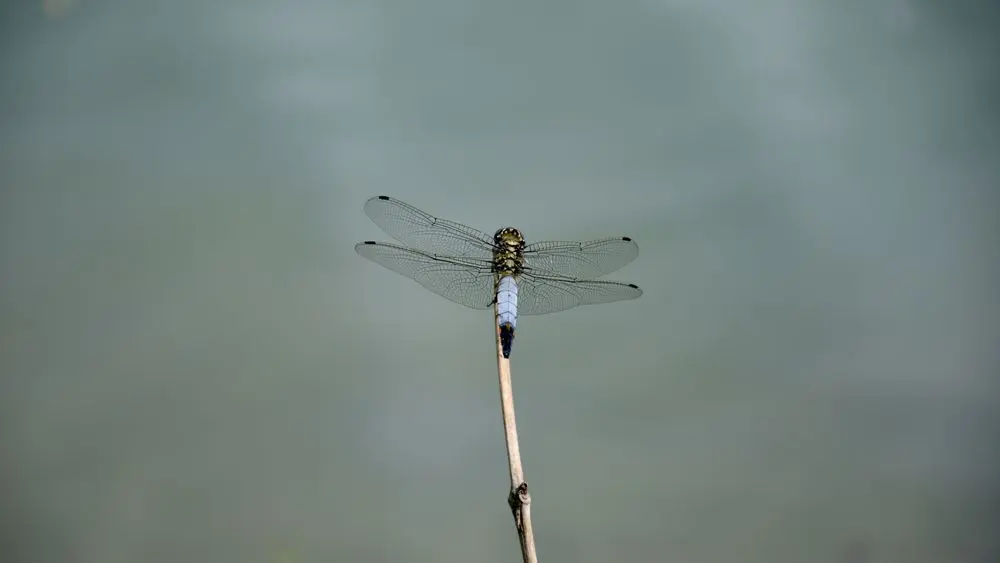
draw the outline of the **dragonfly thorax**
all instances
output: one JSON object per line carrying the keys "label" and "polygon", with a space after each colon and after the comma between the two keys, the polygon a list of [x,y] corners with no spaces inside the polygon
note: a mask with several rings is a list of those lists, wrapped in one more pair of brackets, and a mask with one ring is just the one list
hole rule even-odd
{"label": "dragonfly thorax", "polygon": [[510,227],[498,229],[494,236],[494,245],[493,268],[498,277],[519,275],[523,267],[524,259],[523,251],[525,246],[523,235],[516,228]]}

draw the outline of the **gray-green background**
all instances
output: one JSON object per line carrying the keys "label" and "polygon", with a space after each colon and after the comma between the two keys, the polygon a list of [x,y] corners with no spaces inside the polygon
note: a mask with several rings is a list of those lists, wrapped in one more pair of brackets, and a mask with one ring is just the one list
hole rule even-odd
{"label": "gray-green background", "polygon": [[638,261],[613,277],[642,285],[641,300],[522,319],[513,357],[514,387],[540,556],[543,562],[995,562],[1000,555],[1000,441],[998,437],[998,102],[996,12],[989,2],[724,0],[413,2],[51,0],[3,4],[0,27],[0,559],[12,562],[507,562],[520,557],[506,499],[507,482],[489,313],[463,309],[354,254],[356,240],[387,238],[360,212],[365,198],[384,193],[487,231],[512,223],[534,240],[629,234],[641,243]]}

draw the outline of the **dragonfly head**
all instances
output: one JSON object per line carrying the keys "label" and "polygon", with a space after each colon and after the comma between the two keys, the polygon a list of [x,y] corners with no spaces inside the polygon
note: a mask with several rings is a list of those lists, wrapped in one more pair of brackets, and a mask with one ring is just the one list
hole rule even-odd
{"label": "dragonfly head", "polygon": [[494,237],[494,241],[497,246],[505,250],[516,251],[522,250],[525,244],[523,236],[518,229],[511,227],[505,227],[496,231]]}

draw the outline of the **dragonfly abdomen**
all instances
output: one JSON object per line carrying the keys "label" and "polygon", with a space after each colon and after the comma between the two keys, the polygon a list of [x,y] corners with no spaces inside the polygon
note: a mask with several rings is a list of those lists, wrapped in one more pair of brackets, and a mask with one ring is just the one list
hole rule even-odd
{"label": "dragonfly abdomen", "polygon": [[518,287],[514,278],[508,275],[501,278],[497,285],[496,301],[497,305],[497,323],[500,329],[502,351],[504,358],[509,358],[514,332],[516,327]]}

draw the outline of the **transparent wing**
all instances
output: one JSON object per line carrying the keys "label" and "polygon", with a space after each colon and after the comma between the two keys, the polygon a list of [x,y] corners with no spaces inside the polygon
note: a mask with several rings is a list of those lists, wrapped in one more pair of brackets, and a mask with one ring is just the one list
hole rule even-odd
{"label": "transparent wing", "polygon": [[604,276],[621,268],[636,258],[638,254],[638,244],[629,237],[616,237],[585,242],[543,241],[526,246],[524,253],[525,267],[534,270],[571,278],[594,279]]}
{"label": "transparent wing", "polygon": [[470,227],[451,221],[435,217],[409,204],[387,196],[377,196],[368,200],[364,206],[364,211],[374,223],[389,235],[401,243],[431,254],[488,259],[492,258],[494,242],[491,236]]}
{"label": "transparent wing", "polygon": [[394,271],[414,280],[424,287],[449,300],[471,308],[483,309],[492,306],[494,299],[494,282],[490,261],[436,255],[391,244],[371,241],[356,244],[355,249],[358,254]]}
{"label": "transparent wing", "polygon": [[551,313],[561,311],[582,305],[606,303],[623,300],[635,299],[642,295],[642,291],[637,285],[608,281],[575,279],[561,276],[555,276],[544,273],[524,271],[518,281],[518,314],[533,315]]}

